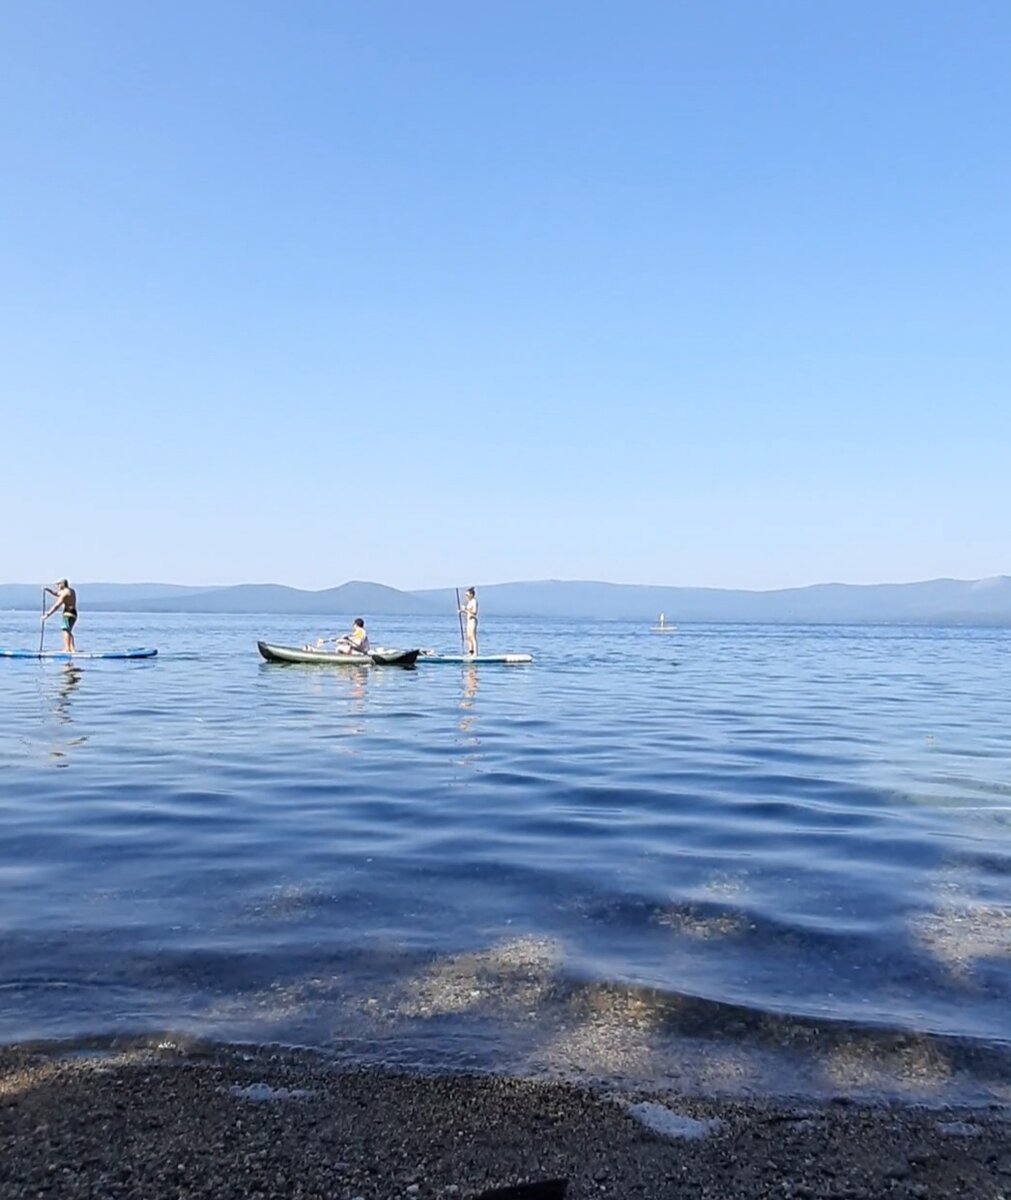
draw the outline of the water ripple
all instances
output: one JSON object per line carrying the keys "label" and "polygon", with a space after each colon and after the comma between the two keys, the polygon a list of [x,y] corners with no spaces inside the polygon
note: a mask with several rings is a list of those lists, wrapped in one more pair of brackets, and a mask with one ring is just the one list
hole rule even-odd
{"label": "water ripple", "polygon": [[[1000,630],[684,628],[670,646],[623,627],[516,622],[487,635],[538,654],[532,668],[419,667],[416,671],[272,668],[255,660],[256,635],[303,641],[316,632],[291,619],[109,616],[88,618],[89,637],[159,644],[163,656],[151,663],[5,663],[0,682],[0,1039],[26,1039],[174,1029],[195,1035],[284,1040],[418,1064],[463,1063],[654,1078],[693,1060],[699,1086],[767,1077],[773,1041],[784,1054],[818,1037],[831,1051],[795,1076],[846,1087],[871,1076],[872,1043],[898,1079],[911,1055],[933,1082],[971,1076],[998,1095],[1002,1046],[1011,1044],[1011,703],[1006,683],[1011,637]],[[384,642],[446,645],[454,631],[390,621]],[[20,614],[0,614],[0,637],[16,641]],[[683,1039],[706,1039],[705,1063]],[[985,1070],[974,1047],[991,1049]]]}

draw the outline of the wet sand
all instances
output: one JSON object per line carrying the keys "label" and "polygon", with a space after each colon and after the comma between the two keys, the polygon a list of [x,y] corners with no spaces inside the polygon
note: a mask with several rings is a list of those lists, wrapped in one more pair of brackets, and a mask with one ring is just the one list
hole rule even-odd
{"label": "wet sand", "polygon": [[568,1085],[486,1077],[432,1077],[336,1068],[316,1057],[206,1046],[187,1054],[132,1049],[92,1055],[48,1056],[17,1048],[0,1049],[0,1197],[315,1197],[339,1198],[475,1196],[483,1189],[550,1177],[569,1178],[569,1197],[691,1197],[695,1200],[918,1198],[1011,1199],[1011,1111],[1007,1107],[931,1109],[906,1105],[858,1105],[843,1099],[817,1104],[641,1096],[618,1098]]}

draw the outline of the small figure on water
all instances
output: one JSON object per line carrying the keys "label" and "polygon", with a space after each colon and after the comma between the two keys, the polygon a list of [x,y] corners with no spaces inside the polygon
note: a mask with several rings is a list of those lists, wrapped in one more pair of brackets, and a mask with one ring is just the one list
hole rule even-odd
{"label": "small figure on water", "polygon": [[351,632],[337,640],[337,653],[355,653],[364,655],[369,653],[370,646],[363,618],[358,617],[354,620]]}
{"label": "small figure on water", "polygon": [[[370,646],[363,618],[358,617],[354,620],[351,632],[332,639],[318,639],[315,648],[319,649],[325,645],[327,641],[334,643],[336,654],[352,654],[368,655],[370,651]],[[306,645],[305,649],[314,648]]]}
{"label": "small figure on water", "polygon": [[477,656],[478,650],[477,630],[478,626],[478,605],[474,586],[466,590],[464,603],[459,611],[465,620],[465,654],[472,656]]}
{"label": "small figure on water", "polygon": [[56,583],[55,588],[44,587],[44,593],[55,597],[52,607],[42,615],[43,623],[62,606],[61,628],[63,639],[64,651],[68,653],[76,653],[76,645],[73,632],[78,616],[76,591],[70,586],[68,580],[62,579]]}

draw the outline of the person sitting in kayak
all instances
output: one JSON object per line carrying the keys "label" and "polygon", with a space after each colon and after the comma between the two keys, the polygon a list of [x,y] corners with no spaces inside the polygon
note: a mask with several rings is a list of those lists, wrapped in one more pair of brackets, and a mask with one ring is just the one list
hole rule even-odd
{"label": "person sitting in kayak", "polygon": [[351,632],[333,639],[318,639],[314,647],[308,643],[304,648],[308,650],[320,650],[329,642],[334,644],[336,654],[355,654],[368,655],[370,651],[370,646],[363,619],[359,617],[354,620]]}
{"label": "person sitting in kayak", "polygon": [[367,655],[370,649],[369,640],[365,628],[365,621],[359,617],[354,619],[352,631],[337,640],[336,649],[337,653],[351,653]]}
{"label": "person sitting in kayak", "polygon": [[76,653],[76,646],[73,631],[78,616],[76,591],[71,587],[66,579],[62,579],[55,586],[55,590],[47,587],[43,589],[45,593],[55,597],[54,605],[43,615],[42,621],[46,620],[55,613],[58,608],[63,607],[61,624],[64,648],[65,653]]}

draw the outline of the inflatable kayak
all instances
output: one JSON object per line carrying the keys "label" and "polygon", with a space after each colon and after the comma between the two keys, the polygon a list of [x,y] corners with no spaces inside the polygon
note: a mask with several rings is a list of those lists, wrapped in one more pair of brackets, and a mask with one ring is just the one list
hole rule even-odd
{"label": "inflatable kayak", "polygon": [[346,666],[361,665],[382,665],[413,666],[421,651],[377,648],[366,655],[355,653],[338,653],[330,651],[280,646],[258,641],[257,645],[260,653],[266,661],[278,663],[326,664]]}
{"label": "inflatable kayak", "polygon": [[157,655],[157,649],[149,648],[133,648],[117,651],[91,652],[41,651],[0,649],[0,657],[18,659],[40,659],[70,661],[84,660],[135,659],[150,658]]}
{"label": "inflatable kayak", "polygon": [[422,651],[417,660],[420,663],[449,664],[467,665],[474,664],[525,664],[533,661],[532,655],[526,654],[497,654],[470,656],[459,654],[442,654],[434,652]]}

